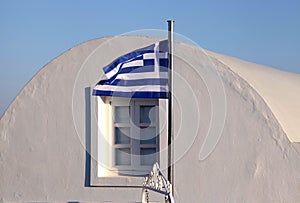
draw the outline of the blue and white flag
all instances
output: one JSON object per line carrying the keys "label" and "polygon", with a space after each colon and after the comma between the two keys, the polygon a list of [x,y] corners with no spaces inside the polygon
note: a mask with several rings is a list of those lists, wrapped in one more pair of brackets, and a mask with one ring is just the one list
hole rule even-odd
{"label": "blue and white flag", "polygon": [[105,96],[137,98],[168,98],[168,41],[165,40],[146,47],[133,51],[118,58],[103,69],[107,79],[100,81],[93,90],[93,95],[98,96]]}

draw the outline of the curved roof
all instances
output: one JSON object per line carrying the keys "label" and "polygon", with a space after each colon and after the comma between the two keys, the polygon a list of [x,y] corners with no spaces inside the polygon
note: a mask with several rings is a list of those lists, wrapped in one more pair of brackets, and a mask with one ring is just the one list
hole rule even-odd
{"label": "curved roof", "polygon": [[232,71],[236,73],[245,80],[256,90],[265,101],[282,127],[291,142],[299,142],[300,140],[300,75],[279,70],[261,65],[249,62],[235,58],[211,52],[207,53],[212,56],[221,62],[229,67]]}
{"label": "curved roof", "polygon": [[[235,202],[252,201],[255,195],[255,202],[282,202],[287,201],[298,202],[300,182],[294,177],[300,177],[300,145],[290,143],[287,136],[297,135],[297,115],[300,115],[297,93],[299,92],[299,75],[284,72],[214,53],[205,54],[201,48],[177,42],[174,72],[174,91],[176,98],[174,108],[176,136],[174,140],[176,165],[175,169],[177,198],[183,202],[221,202],[228,201]],[[104,142],[99,142],[98,113],[103,113],[97,107],[96,97],[90,97],[90,89],[103,77],[102,68],[117,57],[135,49],[146,46],[157,41],[153,38],[121,36],[123,37],[95,39],[72,48],[48,63],[22,90],[0,120],[0,196],[7,201],[21,202],[34,201],[69,201],[70,197],[79,202],[111,201],[116,202],[132,201],[140,191],[139,187],[122,188],[100,187],[96,190],[89,189],[83,184],[91,175],[96,176],[96,164],[106,164],[97,158],[99,152],[97,146],[101,147]],[[135,180],[125,177],[116,181],[105,177],[103,183],[110,185],[136,184]],[[214,147],[213,152],[203,160],[201,157],[201,149],[205,142]],[[221,107],[221,96],[225,97],[226,114],[222,117],[216,106]],[[219,71],[220,83],[209,75]],[[87,165],[86,152],[90,152],[91,165]],[[187,167],[190,163],[194,163],[190,173],[185,173]],[[162,141],[160,150],[167,150],[167,144]],[[167,162],[167,156],[161,156],[161,165]],[[166,133],[165,123],[161,124],[162,133]],[[218,95],[219,87],[223,85],[223,94]],[[98,186],[91,178],[91,185]],[[293,141],[300,140],[295,136]],[[91,174],[88,173],[89,166]]]}
{"label": "curved roof", "polygon": [[[300,142],[300,131],[298,127],[300,124],[300,75],[283,71],[265,66],[249,62],[232,57],[226,56],[206,50],[207,54],[224,64],[235,73],[245,80],[248,84],[254,88],[267,104],[291,142]],[[108,37],[89,41],[82,44],[91,44],[97,41],[104,41],[112,37]],[[145,42],[141,43],[146,45],[156,40],[146,37],[142,37]],[[127,35],[126,39],[134,39],[134,37],[128,37]],[[114,60],[112,56],[108,56],[110,60]],[[41,72],[46,70],[41,69]],[[2,120],[5,113],[1,119]]]}

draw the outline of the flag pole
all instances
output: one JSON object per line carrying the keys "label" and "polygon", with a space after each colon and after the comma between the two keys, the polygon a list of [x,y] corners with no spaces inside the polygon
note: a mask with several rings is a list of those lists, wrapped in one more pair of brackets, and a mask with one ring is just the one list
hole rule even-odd
{"label": "flag pole", "polygon": [[172,194],[174,194],[174,143],[174,135],[173,130],[174,132],[173,123],[173,35],[174,27],[173,29],[174,21],[172,20],[168,20],[168,43],[169,51],[168,49],[169,55],[169,62],[168,66],[169,70],[168,91],[169,91],[168,98],[168,179],[172,185]]}

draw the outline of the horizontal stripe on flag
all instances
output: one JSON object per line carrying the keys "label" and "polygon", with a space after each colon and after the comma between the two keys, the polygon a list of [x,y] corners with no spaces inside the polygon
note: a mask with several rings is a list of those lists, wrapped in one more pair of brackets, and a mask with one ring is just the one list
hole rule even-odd
{"label": "horizontal stripe on flag", "polygon": [[98,85],[93,89],[98,90],[102,90],[109,91],[107,90],[114,91],[127,92],[131,91],[135,92],[140,91],[167,91],[167,85],[165,86],[161,85],[157,85],[139,86],[122,86],[104,85]]}
{"label": "horizontal stripe on flag", "polygon": [[[113,69],[107,73],[106,74],[107,78],[111,78],[115,76],[117,74],[124,73],[128,73],[132,70],[140,68],[145,68],[145,70],[140,69],[139,72],[147,72],[154,71],[153,67],[151,70],[149,67],[154,65],[155,64],[154,59],[135,60],[134,58],[134,60],[121,64],[119,64]],[[168,59],[162,58],[159,59],[159,63],[160,71],[162,72],[166,72],[168,67]],[[126,69],[129,68],[131,69]],[[127,70],[122,70],[125,69]],[[165,68],[167,69],[164,69]]]}
{"label": "horizontal stripe on flag", "polygon": [[[138,57],[139,58],[138,60],[134,59],[128,62],[122,63],[117,66],[113,69],[107,73],[106,74],[107,78],[109,79],[114,78],[117,74],[121,73],[125,73],[125,69],[123,72],[122,69],[133,68],[131,69],[142,67],[144,67],[144,61],[139,59],[141,58],[139,57]],[[126,71],[129,72],[129,69]]]}
{"label": "horizontal stripe on flag", "polygon": [[140,66],[130,67],[124,68],[122,67],[120,71],[119,70],[118,74],[133,73],[139,73],[150,72],[154,72],[154,67],[153,65],[151,66]]}
{"label": "horizontal stripe on flag", "polygon": [[[146,69],[142,71],[134,71],[132,72],[128,71],[128,74],[126,71],[122,71],[122,72],[116,75],[112,78],[104,80],[99,81],[98,85],[113,83],[116,80],[132,80],[155,79],[167,79],[168,77],[168,69],[163,67],[160,67],[160,71],[159,73],[151,71],[151,69]],[[147,70],[150,72],[143,72]],[[137,74],[138,75],[133,75],[133,74]],[[152,69],[153,71],[153,66]],[[142,78],[144,79],[139,79]]]}
{"label": "horizontal stripe on flag", "polygon": [[[154,68],[156,68],[152,65],[146,65],[142,66],[138,66],[126,67],[127,68],[122,67],[121,70],[119,70],[118,74],[128,73],[132,72],[133,73],[150,72],[154,72]],[[168,72],[168,68],[163,66],[159,66],[159,72]]]}
{"label": "horizontal stripe on flag", "polygon": [[137,67],[144,66],[144,64],[143,60],[133,60],[129,62],[123,63],[122,68],[130,67],[134,67],[139,66]]}
{"label": "horizontal stripe on flag", "polygon": [[143,72],[139,73],[131,72],[130,73],[120,74],[117,75],[115,79],[119,79],[130,80],[139,79],[156,78],[160,78],[167,79],[168,77],[168,73],[166,72],[159,72],[161,73],[153,72]]}
{"label": "horizontal stripe on flag", "polygon": [[153,85],[167,85],[168,83],[168,79],[156,78],[147,78],[149,79],[145,79],[129,80],[123,80],[117,79],[110,83],[105,81],[101,83],[101,85],[105,85],[122,86],[136,86]]}
{"label": "horizontal stripe on flag", "polygon": [[110,96],[115,97],[119,97],[136,98],[168,98],[168,93],[166,92],[152,92],[148,91],[142,92],[144,91],[134,92],[126,92],[110,91],[94,90],[96,89],[93,90],[93,95]]}
{"label": "horizontal stripe on flag", "polygon": [[115,76],[118,72],[120,68],[122,65],[123,64],[118,64],[116,67],[107,73],[106,74],[107,78],[111,78]]}
{"label": "horizontal stripe on flag", "polygon": [[168,58],[168,54],[167,53],[159,52],[155,52],[151,53],[147,53],[143,54],[143,59],[148,59],[159,58],[163,58],[167,59]]}
{"label": "horizontal stripe on flag", "polygon": [[142,55],[146,53],[153,53],[154,47],[155,46],[154,44],[149,46],[133,52],[131,52],[120,57],[107,66],[103,68],[105,74],[115,68],[118,64],[123,63],[137,57]]}

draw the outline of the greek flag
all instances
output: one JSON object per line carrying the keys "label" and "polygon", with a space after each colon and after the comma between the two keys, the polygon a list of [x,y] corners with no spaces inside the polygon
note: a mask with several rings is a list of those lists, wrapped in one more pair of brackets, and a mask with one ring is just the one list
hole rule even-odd
{"label": "greek flag", "polygon": [[101,81],[93,88],[93,96],[109,96],[118,97],[141,98],[168,98],[168,41],[164,40],[146,47],[134,51],[124,55],[116,59],[112,63],[105,67],[103,69],[107,79]]}

